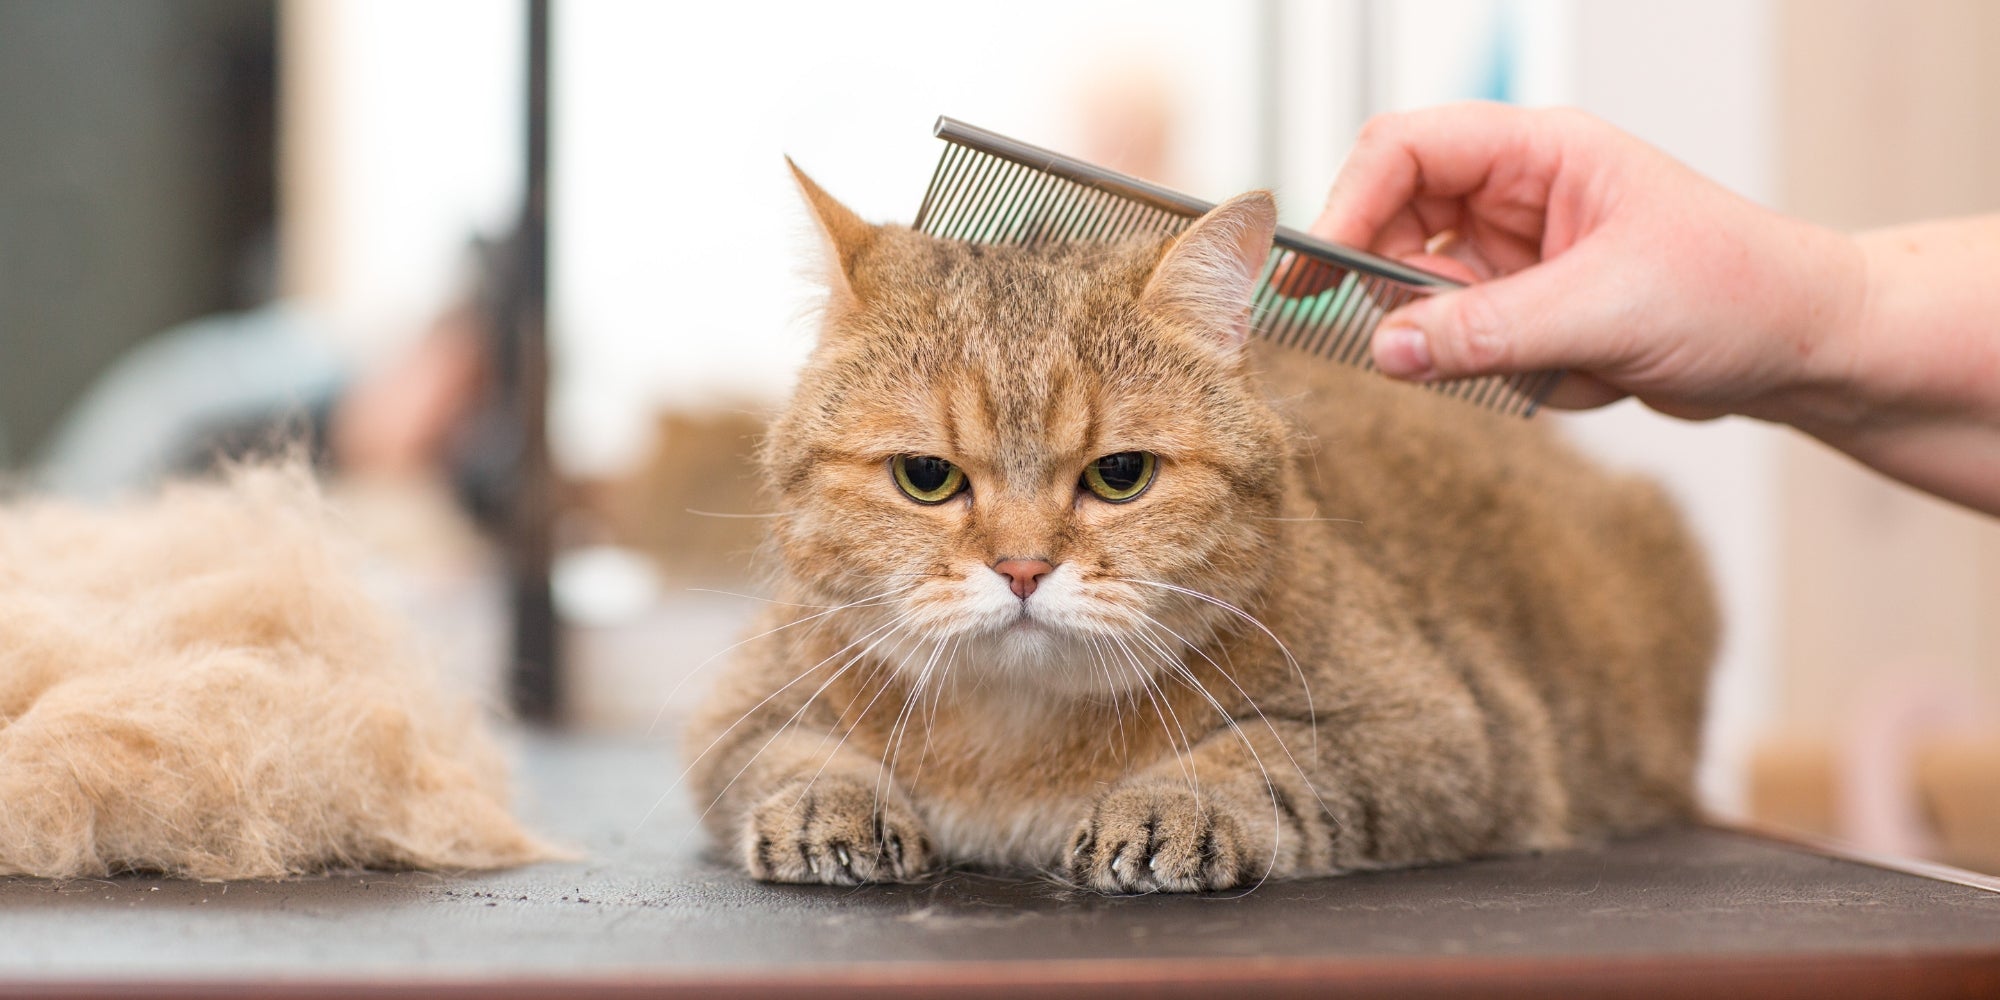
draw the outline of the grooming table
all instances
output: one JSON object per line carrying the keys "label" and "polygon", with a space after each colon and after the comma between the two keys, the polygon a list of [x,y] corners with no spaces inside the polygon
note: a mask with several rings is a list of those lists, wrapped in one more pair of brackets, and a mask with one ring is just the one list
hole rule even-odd
{"label": "grooming table", "polygon": [[539,828],[588,851],[588,860],[483,875],[355,874],[273,884],[202,884],[133,877],[60,883],[0,878],[0,996],[267,996],[894,997],[947,993],[957,998],[1133,992],[1153,996],[1544,996],[1563,993],[1717,997],[2000,996],[2000,882],[1945,869],[1895,870],[1756,835],[1709,828],[1675,830],[1593,849],[1337,879],[1268,884],[1245,896],[1109,898],[981,875],[954,874],[925,885],[851,889],[759,886],[707,857],[668,751],[660,745],[576,737],[522,737],[523,811]]}

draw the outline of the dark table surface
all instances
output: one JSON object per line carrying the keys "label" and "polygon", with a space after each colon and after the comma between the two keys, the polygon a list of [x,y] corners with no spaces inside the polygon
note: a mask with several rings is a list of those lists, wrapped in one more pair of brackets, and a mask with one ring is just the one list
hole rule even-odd
{"label": "dark table surface", "polygon": [[678,995],[810,993],[815,996],[921,994],[949,984],[954,995],[1060,995],[1128,987],[1159,995],[1319,994],[1328,986],[1363,995],[1547,994],[1549,990],[1802,996],[1907,992],[2000,996],[2000,894],[1974,877],[1963,883],[1877,867],[1762,837],[1710,828],[1672,830],[1589,850],[1264,886],[1246,895],[1108,898],[1048,885],[959,872],[922,885],[851,889],[759,886],[708,856],[666,749],[647,743],[528,737],[522,744],[523,811],[538,828],[587,852],[585,860],[490,874],[361,873],[279,883],[204,884],[135,877],[65,882],[0,878],[0,996],[62,992],[72,995],[396,993]]}

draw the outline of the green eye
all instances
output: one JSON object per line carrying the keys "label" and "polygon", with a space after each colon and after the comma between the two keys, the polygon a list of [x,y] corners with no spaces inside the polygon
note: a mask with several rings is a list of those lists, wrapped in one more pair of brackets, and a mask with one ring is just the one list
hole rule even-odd
{"label": "green eye", "polygon": [[1154,477],[1157,461],[1156,456],[1149,452],[1120,452],[1100,458],[1087,467],[1083,475],[1081,485],[1099,498],[1113,503],[1129,501],[1144,492]]}
{"label": "green eye", "polygon": [[960,492],[965,486],[966,480],[963,471],[944,459],[930,456],[896,456],[891,463],[893,476],[904,493],[916,501],[927,504],[941,503]]}

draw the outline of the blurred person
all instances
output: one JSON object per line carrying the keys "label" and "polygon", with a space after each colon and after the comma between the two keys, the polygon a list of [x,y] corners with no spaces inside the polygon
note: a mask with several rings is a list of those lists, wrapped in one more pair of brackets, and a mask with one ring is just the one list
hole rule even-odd
{"label": "blurred person", "polygon": [[1420,381],[1554,369],[1569,371],[1548,402],[1555,407],[1589,408],[1631,396],[1664,413],[1693,420],[1738,414],[1792,425],[1891,477],[1986,513],[2000,513],[2000,240],[2000,215],[1923,223],[1848,235],[1756,206],[1638,139],[1581,112],[1469,103],[1376,118],[1367,124],[1334,183],[1313,234],[1421,266],[1472,284],[1406,305],[1385,316],[1372,341],[1376,365],[1392,376]]}
{"label": "blurred person", "polygon": [[501,510],[511,456],[497,414],[496,355],[501,348],[496,330],[509,247],[473,241],[465,287],[408,348],[373,368],[359,368],[335,351],[322,319],[301,305],[275,300],[249,310],[202,317],[148,337],[114,362],[81,397],[55,432],[35,471],[41,486],[57,494],[104,500],[146,488],[164,477],[205,471],[218,463],[301,446],[322,469],[353,477],[391,479],[437,476],[450,482],[467,511],[489,524]]}
{"label": "blurred person", "polygon": [[1081,144],[1079,152],[1084,160],[1119,172],[1170,187],[1181,185],[1181,166],[1175,153],[1182,129],[1182,102],[1167,71],[1154,61],[1135,54],[1107,60],[1073,86],[1067,103],[1073,108]]}
{"label": "blurred person", "polygon": [[268,236],[252,241],[236,263],[236,301],[258,305],[201,316],[146,336],[113,360],[74,401],[40,450],[32,471],[38,486],[59,495],[94,500],[112,499],[209,461],[217,442],[248,426],[269,426],[281,419],[316,458],[325,448],[317,433],[343,385],[355,377],[349,362],[334,350],[328,325],[310,309],[276,298],[275,241]]}

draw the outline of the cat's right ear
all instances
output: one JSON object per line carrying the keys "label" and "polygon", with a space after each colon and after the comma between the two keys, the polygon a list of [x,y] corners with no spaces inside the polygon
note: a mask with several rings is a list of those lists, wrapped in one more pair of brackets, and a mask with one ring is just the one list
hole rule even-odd
{"label": "cat's right ear", "polygon": [[824,239],[827,284],[836,301],[851,303],[857,299],[854,277],[855,262],[876,236],[878,228],[866,222],[822,189],[787,156],[785,160]]}

